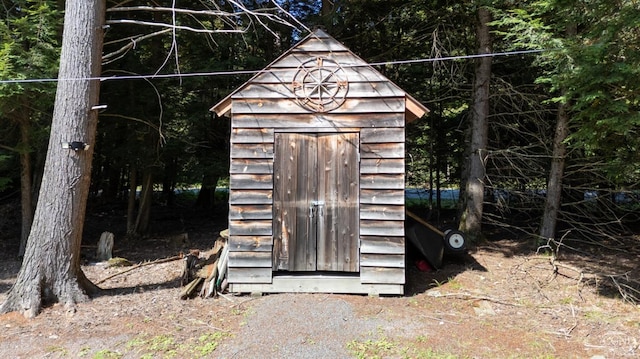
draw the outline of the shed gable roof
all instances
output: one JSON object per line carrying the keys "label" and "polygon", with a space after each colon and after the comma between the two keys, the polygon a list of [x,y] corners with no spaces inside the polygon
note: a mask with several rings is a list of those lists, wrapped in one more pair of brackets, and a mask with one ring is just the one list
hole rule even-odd
{"label": "shed gable roof", "polygon": [[394,97],[405,97],[405,122],[410,122],[421,117],[430,110],[405,92],[382,74],[321,29],[317,29],[233,92],[210,109],[220,116],[230,115],[233,99],[260,98],[283,99],[297,98],[290,86],[296,80],[295,75],[304,64],[317,58],[323,58],[333,62],[346,72],[351,93],[356,93],[360,96],[373,97],[393,96]]}

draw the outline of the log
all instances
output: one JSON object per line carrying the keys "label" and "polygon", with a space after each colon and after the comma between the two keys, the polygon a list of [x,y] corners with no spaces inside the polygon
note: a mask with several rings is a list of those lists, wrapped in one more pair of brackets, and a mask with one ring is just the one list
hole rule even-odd
{"label": "log", "polygon": [[203,280],[203,278],[197,277],[192,281],[185,287],[183,289],[180,294],[180,298],[184,300],[192,296],[192,294],[198,286]]}

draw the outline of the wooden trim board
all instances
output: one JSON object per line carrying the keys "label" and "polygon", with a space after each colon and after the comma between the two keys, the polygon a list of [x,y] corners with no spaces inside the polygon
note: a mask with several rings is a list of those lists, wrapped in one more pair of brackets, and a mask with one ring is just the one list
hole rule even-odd
{"label": "wooden trim board", "polygon": [[277,275],[272,278],[272,283],[229,283],[229,291],[235,293],[318,293],[351,294],[386,295],[404,295],[404,284],[362,284],[359,276],[308,275],[310,276],[284,275]]}

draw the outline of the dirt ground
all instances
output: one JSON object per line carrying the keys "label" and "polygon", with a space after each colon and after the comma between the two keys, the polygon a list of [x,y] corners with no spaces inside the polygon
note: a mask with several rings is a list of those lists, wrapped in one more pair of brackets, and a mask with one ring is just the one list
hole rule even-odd
{"label": "dirt ground", "polygon": [[[28,320],[16,313],[0,315],[0,358],[390,358],[630,358],[640,356],[640,306],[623,299],[615,283],[621,288],[639,278],[638,246],[585,247],[571,251],[561,250],[559,258],[552,264],[551,256],[540,253],[528,242],[501,237],[470,249],[467,256],[448,259],[439,271],[421,272],[408,260],[406,295],[398,297],[320,294],[225,295],[209,299],[179,300],[182,260],[144,266],[100,283],[103,293],[71,312],[57,304],[46,308],[34,319]],[[116,235],[116,254],[136,263],[174,256],[187,248],[209,249],[222,228],[214,224],[179,228],[189,234],[189,244],[174,243],[168,231],[129,245],[122,244]],[[21,265],[5,247],[0,256],[0,301],[4,300]],[[107,266],[91,261],[94,249],[90,244],[85,247],[86,263],[82,269],[95,283],[128,268]],[[85,231],[90,237],[100,233],[108,223],[104,221]]]}

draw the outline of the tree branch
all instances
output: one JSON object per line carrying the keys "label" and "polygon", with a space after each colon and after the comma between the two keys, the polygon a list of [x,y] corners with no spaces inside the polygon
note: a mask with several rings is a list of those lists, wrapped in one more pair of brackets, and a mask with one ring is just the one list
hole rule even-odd
{"label": "tree branch", "polygon": [[117,276],[127,273],[144,266],[169,262],[181,259],[185,256],[182,255],[175,256],[156,260],[149,262],[144,262],[140,263],[120,272],[111,275],[104,278],[100,280],[95,283],[97,285],[102,283]]}
{"label": "tree branch", "polygon": [[13,152],[19,153],[20,151],[18,149],[4,145],[0,144],[0,149],[3,149],[8,151]]}
{"label": "tree branch", "polygon": [[127,45],[123,46],[119,49],[110,53],[103,55],[102,60],[104,65],[120,59],[129,52],[128,51],[135,48],[138,42],[157,36],[162,35],[168,33],[172,31],[171,29],[167,29],[144,35],[134,36],[123,39],[116,41],[111,42],[104,45],[113,44],[119,42],[130,40],[130,41]]}
{"label": "tree branch", "polygon": [[136,20],[120,19],[115,20],[107,20],[105,24],[131,24],[147,26],[164,27],[168,28],[173,29],[185,30],[198,33],[207,33],[211,34],[216,33],[243,33],[247,32],[248,28],[242,29],[213,30],[205,29],[199,29],[187,26],[175,25],[145,21]]}

